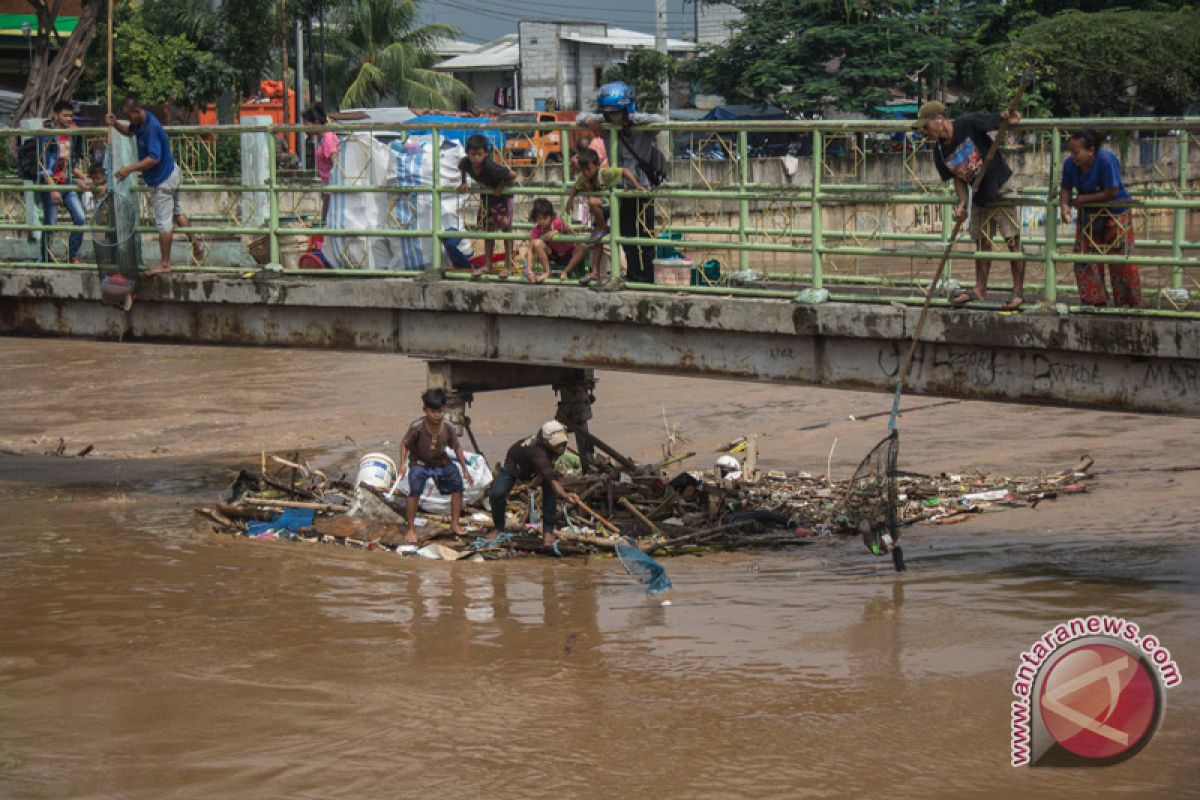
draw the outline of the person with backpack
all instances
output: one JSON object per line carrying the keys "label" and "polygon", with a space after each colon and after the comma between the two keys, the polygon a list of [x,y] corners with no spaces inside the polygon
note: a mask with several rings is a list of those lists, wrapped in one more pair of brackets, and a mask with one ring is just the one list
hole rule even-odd
{"label": "person with backpack", "polygon": [[[618,146],[614,166],[630,169],[641,186],[655,187],[667,179],[667,161],[655,144],[656,133],[634,130],[635,126],[665,122],[665,118],[658,114],[638,113],[632,88],[622,81],[602,85],[597,94],[596,113],[581,113],[576,120],[586,127],[600,120],[618,128]],[[619,203],[618,217],[621,236],[634,236],[645,239],[654,238],[655,209],[652,197],[624,198]],[[627,279],[631,282],[654,283],[653,261],[655,254],[655,245],[624,245],[627,268]],[[626,181],[625,189],[638,188]]]}
{"label": "person with backpack", "polygon": [[[87,180],[82,168],[84,151],[82,138],[75,133],[41,135],[31,139],[35,151],[34,176],[29,179],[51,186],[63,186]],[[56,225],[58,208],[61,204],[67,211],[74,226],[85,226],[86,220],[80,193],[75,191],[39,191],[44,226]],[[74,128],[74,106],[69,100],[59,100],[53,105],[50,119],[46,123],[46,127],[67,130]],[[73,264],[81,263],[80,252],[83,240],[83,231],[71,231],[68,238],[68,261]],[[47,228],[41,234],[40,260],[44,263],[50,261],[52,231]],[[22,154],[19,153],[19,169]],[[25,170],[30,170],[26,163]]]}

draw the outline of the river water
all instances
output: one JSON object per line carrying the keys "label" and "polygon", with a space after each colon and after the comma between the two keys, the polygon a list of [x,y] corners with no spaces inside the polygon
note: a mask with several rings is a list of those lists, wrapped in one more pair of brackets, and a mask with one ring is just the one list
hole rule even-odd
{"label": "river water", "polygon": [[[1198,472],[1128,472],[1101,476],[1087,495],[905,533],[910,570],[901,576],[848,540],[823,540],[798,550],[670,559],[671,606],[645,596],[611,559],[444,564],[339,548],[236,540],[211,534],[190,509],[221,492],[240,463],[257,463],[260,451],[300,451],[320,466],[352,472],[357,448],[393,447],[404,424],[417,415],[424,365],[396,356],[2,339],[0,348],[0,782],[0,798],[652,797],[663,798],[860,797],[1197,796],[1200,703]],[[1115,767],[1089,770],[1018,770],[1008,766],[1010,688],[1019,653],[1061,620],[1093,612],[1121,615],[1162,638],[1185,678],[1169,692],[1164,726],[1145,752]],[[637,458],[658,456],[666,416],[702,455],[741,433],[762,433],[763,467],[823,471],[833,445],[833,474],[844,477],[884,431],[885,419],[849,420],[889,408],[884,395],[608,373],[600,375],[594,431]],[[983,470],[1022,474],[1071,466],[1086,451],[1103,470],[1200,463],[1200,421],[970,402],[919,410],[934,399],[910,397],[902,421],[901,468],[924,472]],[[490,459],[554,412],[549,388],[479,396],[470,414]],[[70,452],[95,444],[87,458],[48,457],[61,435]]]}

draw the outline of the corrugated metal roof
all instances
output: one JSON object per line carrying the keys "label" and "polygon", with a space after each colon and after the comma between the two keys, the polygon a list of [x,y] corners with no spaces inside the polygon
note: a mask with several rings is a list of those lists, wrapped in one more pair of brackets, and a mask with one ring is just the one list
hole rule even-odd
{"label": "corrugated metal roof", "polygon": [[[562,40],[613,47],[619,49],[628,49],[637,46],[653,49],[655,45],[655,36],[623,28],[609,27],[607,35],[602,36],[573,33],[564,33],[559,36]],[[667,45],[668,51],[693,51],[698,48],[694,43],[676,39],[667,39]]]}
{"label": "corrugated metal roof", "polygon": [[479,47],[473,52],[453,57],[436,65],[435,69],[440,71],[503,70],[515,69],[519,66],[520,58],[518,35],[513,32]]}

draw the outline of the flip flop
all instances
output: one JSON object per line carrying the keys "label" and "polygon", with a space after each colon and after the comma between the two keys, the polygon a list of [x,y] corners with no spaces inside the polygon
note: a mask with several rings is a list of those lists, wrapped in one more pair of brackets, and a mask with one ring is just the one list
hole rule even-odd
{"label": "flip flop", "polygon": [[1024,300],[1019,296],[1014,295],[1010,300],[1001,307],[1001,311],[1015,312],[1020,310],[1024,304]]}
{"label": "flip flop", "polygon": [[973,289],[969,290],[964,290],[954,297],[949,300],[950,305],[955,308],[961,308],[972,302],[985,302],[976,293]]}

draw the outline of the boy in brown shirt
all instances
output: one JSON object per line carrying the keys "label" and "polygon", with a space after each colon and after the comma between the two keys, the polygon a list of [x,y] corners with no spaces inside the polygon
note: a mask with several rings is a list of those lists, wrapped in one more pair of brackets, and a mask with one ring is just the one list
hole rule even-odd
{"label": "boy in brown shirt", "polygon": [[[443,389],[429,389],[422,394],[424,417],[412,423],[401,443],[399,472],[402,477],[408,471],[409,493],[406,508],[406,544],[414,544],[418,542],[414,526],[416,512],[427,481],[432,477],[439,493],[451,495],[451,531],[457,536],[465,535],[460,526],[460,517],[463,500],[463,475],[469,484],[473,484],[465,456],[453,427],[444,420],[447,398]],[[462,474],[444,451],[448,446],[453,450],[462,469]]]}

